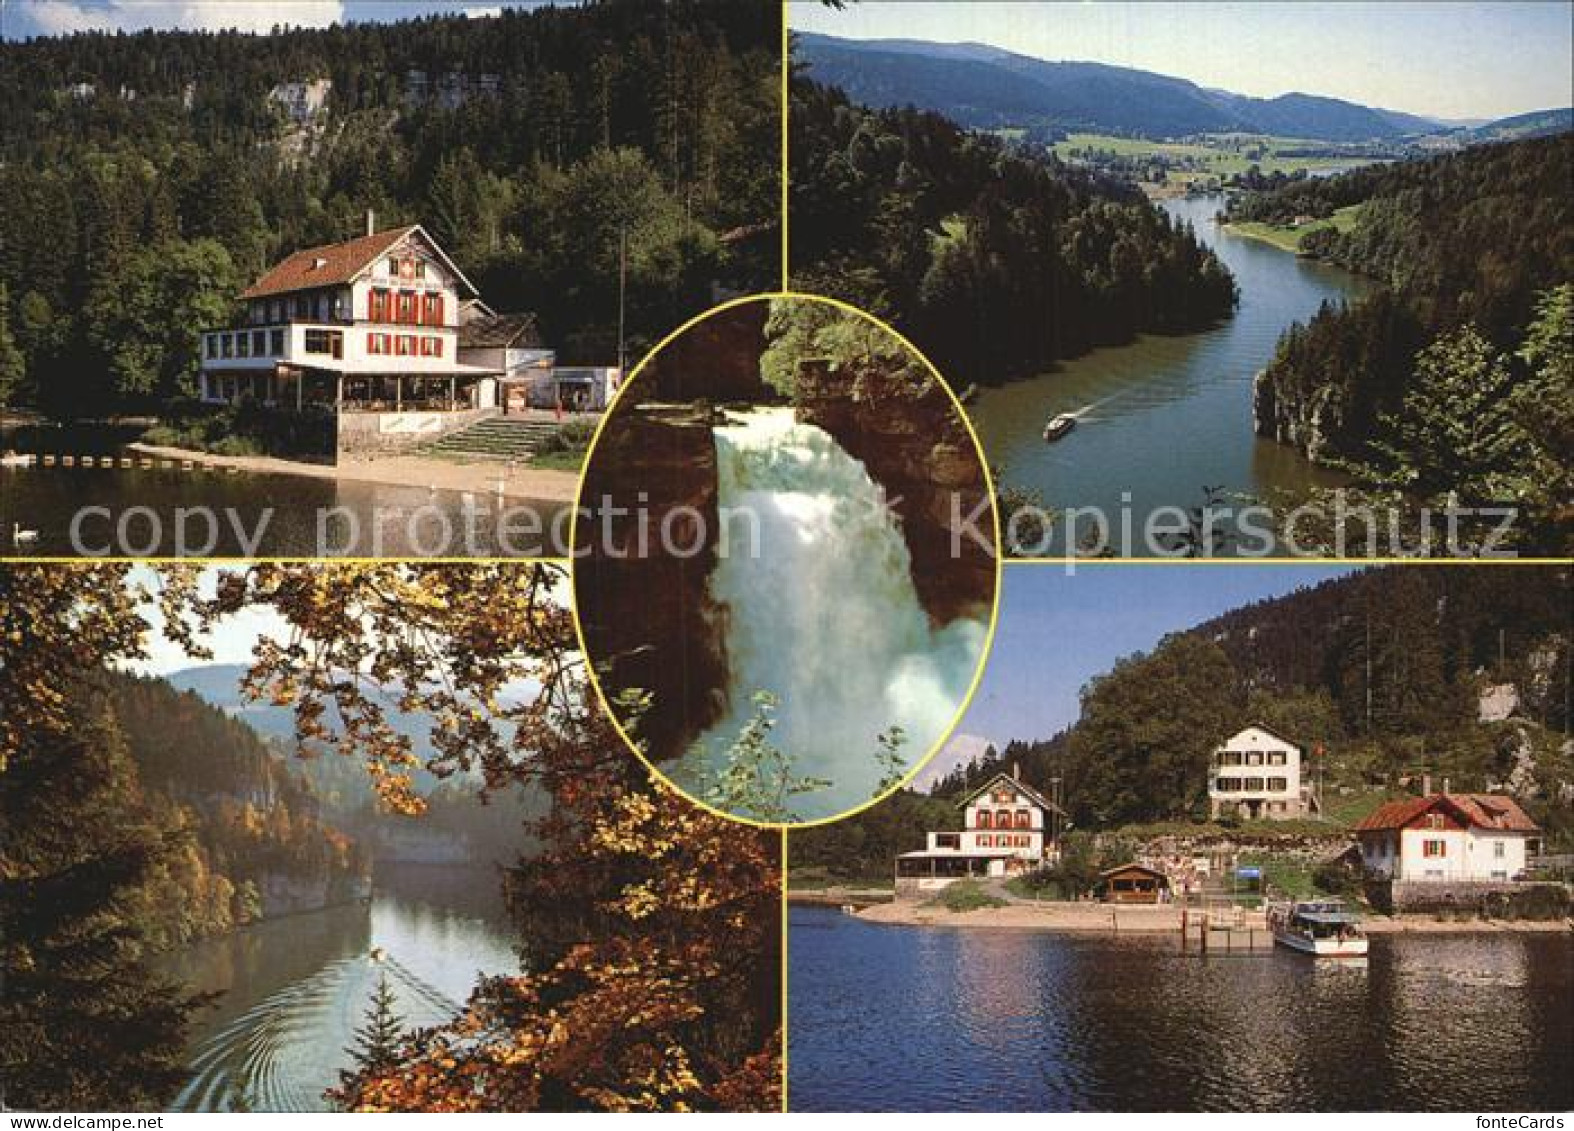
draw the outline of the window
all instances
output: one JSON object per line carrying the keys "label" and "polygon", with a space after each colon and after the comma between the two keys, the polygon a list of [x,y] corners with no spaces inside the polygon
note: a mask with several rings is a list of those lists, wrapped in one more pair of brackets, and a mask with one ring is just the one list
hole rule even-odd
{"label": "window", "polygon": [[414,337],[407,335],[399,335],[396,339],[395,355],[400,356],[410,356],[413,352]]}
{"label": "window", "polygon": [[438,337],[422,337],[421,342],[421,352],[423,356],[442,357],[442,339]]}
{"label": "window", "polygon": [[425,296],[423,321],[430,325],[439,326],[443,324],[444,315],[443,306],[443,296],[439,294],[429,294]]}
{"label": "window", "polygon": [[252,344],[251,346],[252,354],[259,357],[267,355],[266,332],[261,330],[252,331]]}
{"label": "window", "polygon": [[310,317],[310,301],[308,297],[304,295],[298,295],[294,301],[294,317],[303,319]]}
{"label": "window", "polygon": [[1427,858],[1442,858],[1446,856],[1446,842],[1442,840],[1425,840],[1423,843],[1423,856]]}
{"label": "window", "polygon": [[373,333],[366,334],[366,350],[369,355],[376,355],[380,353],[380,335]]}
{"label": "window", "polygon": [[235,335],[236,339],[236,356],[240,358],[246,358],[250,356],[251,334],[245,330]]}
{"label": "window", "polygon": [[397,320],[402,323],[412,323],[417,321],[416,304],[416,295],[410,292],[401,292],[398,296],[398,315]]}
{"label": "window", "polygon": [[996,815],[996,828],[1007,829],[1012,828],[1012,816],[1010,811],[1006,810],[999,810]]}
{"label": "window", "polygon": [[1261,752],[1253,751],[1246,754],[1246,765],[1251,766],[1260,766],[1263,762],[1263,756]]}
{"label": "window", "polygon": [[1260,777],[1249,777],[1244,780],[1244,790],[1248,792],[1254,792],[1259,793],[1264,791],[1265,786],[1264,779]]}
{"label": "window", "polygon": [[1287,757],[1285,751],[1269,751],[1267,758],[1267,764],[1271,766],[1281,766],[1287,764]]}
{"label": "window", "polygon": [[1442,829],[1444,826],[1444,818],[1442,814],[1438,813],[1429,813],[1426,819],[1426,827],[1432,829]]}
{"label": "window", "polygon": [[1501,839],[1493,842],[1493,854],[1495,859],[1504,859],[1506,852],[1506,845]]}
{"label": "window", "polygon": [[234,335],[226,333],[221,336],[222,357],[228,359],[234,357]]}
{"label": "window", "polygon": [[1241,765],[1241,753],[1233,751],[1225,751],[1220,754],[1219,759],[1219,765],[1224,766],[1237,766]]}
{"label": "window", "polygon": [[281,329],[274,329],[269,332],[270,336],[270,343],[269,352],[270,356],[279,357],[284,354],[284,331]]}
{"label": "window", "polygon": [[1017,812],[1015,822],[1017,829],[1027,829],[1031,827],[1031,816],[1029,811],[1024,809]]}
{"label": "window", "polygon": [[305,331],[304,348],[306,353],[330,355],[337,358],[342,356],[342,332],[319,329],[309,329]]}
{"label": "window", "polygon": [[992,815],[990,811],[981,809],[976,813],[977,828],[984,829],[992,828]]}
{"label": "window", "polygon": [[987,834],[979,834],[976,838],[979,847],[993,847],[993,838]]}
{"label": "window", "polygon": [[386,274],[390,277],[397,278],[399,273],[399,260],[395,257],[389,257],[386,261]]}
{"label": "window", "polygon": [[368,306],[368,319],[375,322],[383,322],[388,320],[388,302],[389,292],[383,289],[376,288],[369,291]]}
{"label": "window", "polygon": [[1240,779],[1235,777],[1220,777],[1216,783],[1216,788],[1218,792],[1224,793],[1240,791]]}
{"label": "window", "polygon": [[203,353],[205,358],[211,359],[216,356],[216,336],[212,334],[205,334],[203,340]]}
{"label": "window", "polygon": [[425,278],[425,271],[426,265],[424,260],[418,258],[413,261],[413,277],[419,280]]}
{"label": "window", "polygon": [[1288,782],[1286,778],[1282,777],[1274,777],[1268,779],[1268,790],[1271,792],[1286,792],[1288,788]]}

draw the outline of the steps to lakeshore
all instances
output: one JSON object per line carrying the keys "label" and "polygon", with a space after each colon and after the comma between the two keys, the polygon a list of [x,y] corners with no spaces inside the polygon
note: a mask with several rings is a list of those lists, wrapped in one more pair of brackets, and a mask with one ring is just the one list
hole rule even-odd
{"label": "steps to lakeshore", "polygon": [[536,454],[547,441],[560,430],[561,425],[554,422],[503,417],[489,417],[422,447],[422,452],[434,455],[496,460],[527,459]]}

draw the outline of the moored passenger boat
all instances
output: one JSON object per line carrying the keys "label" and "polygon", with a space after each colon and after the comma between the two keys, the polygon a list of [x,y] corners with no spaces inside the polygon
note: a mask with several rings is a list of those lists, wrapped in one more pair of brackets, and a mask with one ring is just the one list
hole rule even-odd
{"label": "moored passenger boat", "polygon": [[1338,899],[1315,901],[1300,901],[1287,905],[1277,905],[1269,910],[1268,923],[1276,942],[1293,949],[1317,956],[1362,956],[1368,953],[1369,941],[1360,926],[1359,918]]}

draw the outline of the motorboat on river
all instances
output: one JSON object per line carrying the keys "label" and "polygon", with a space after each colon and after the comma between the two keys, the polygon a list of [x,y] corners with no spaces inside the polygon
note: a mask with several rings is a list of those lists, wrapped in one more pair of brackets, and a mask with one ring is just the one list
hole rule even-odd
{"label": "motorboat on river", "polygon": [[1046,442],[1050,442],[1060,439],[1072,430],[1077,422],[1076,415],[1068,413],[1064,413],[1051,418],[1044,428],[1043,437]]}

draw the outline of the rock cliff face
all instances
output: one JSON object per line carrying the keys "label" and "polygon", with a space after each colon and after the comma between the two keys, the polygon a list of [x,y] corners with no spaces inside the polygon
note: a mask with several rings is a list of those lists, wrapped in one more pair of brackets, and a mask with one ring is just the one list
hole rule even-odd
{"label": "rock cliff face", "polygon": [[1334,389],[1330,385],[1314,390],[1287,389],[1270,367],[1258,373],[1253,382],[1253,414],[1255,430],[1260,435],[1290,445],[1315,462],[1323,462],[1335,455],[1332,438],[1342,430],[1342,415]]}
{"label": "rock cliff face", "polygon": [[765,346],[765,323],[770,310],[768,302],[746,302],[698,323],[663,348],[641,370],[628,396],[644,401],[675,403],[746,401],[760,404],[779,398],[762,380],[759,361]]}
{"label": "rock cliff face", "polygon": [[[963,615],[986,616],[995,587],[994,531],[982,465],[953,400],[932,376],[912,368],[864,370],[854,374],[825,360],[808,359],[799,365],[795,396],[800,419],[826,429],[848,453],[861,461],[892,502],[912,559],[913,580],[920,601],[934,623],[943,624]],[[985,544],[967,534],[969,518]]]}
{"label": "rock cliff face", "polygon": [[597,664],[609,698],[629,688],[649,692],[654,703],[637,728],[650,756],[659,762],[680,755],[692,739],[722,716],[728,682],[719,613],[707,596],[707,582],[716,560],[718,472],[710,411],[675,407],[636,407],[626,402],[606,423],[587,473],[576,530],[575,598],[590,655]]}

